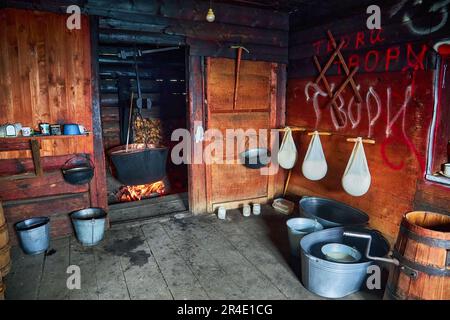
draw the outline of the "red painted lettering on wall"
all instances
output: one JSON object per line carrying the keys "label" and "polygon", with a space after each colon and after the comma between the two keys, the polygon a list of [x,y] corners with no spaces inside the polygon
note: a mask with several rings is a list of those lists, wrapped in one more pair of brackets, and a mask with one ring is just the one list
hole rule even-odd
{"label": "red painted lettering on wall", "polygon": [[320,53],[320,49],[324,40],[319,40],[315,42],[314,41],[313,46],[315,51],[318,56]]}
{"label": "red painted lettering on wall", "polygon": [[374,29],[370,31],[370,44],[373,45],[377,44],[378,43],[382,43],[385,39],[381,37],[382,29]]}
{"label": "red painted lettering on wall", "polygon": [[424,63],[425,55],[428,49],[426,45],[422,45],[421,50],[419,54],[416,54],[411,44],[407,43],[407,66],[404,67],[403,71],[408,69],[410,68],[414,70],[424,70]]}
{"label": "red painted lettering on wall", "polygon": [[362,46],[364,46],[364,32],[360,31],[361,32],[357,32],[355,42],[355,49],[358,49]]}
{"label": "red painted lettering on wall", "polygon": [[389,71],[389,68],[392,60],[393,61],[398,60],[400,53],[399,47],[397,45],[396,47],[392,47],[387,49],[386,54],[385,71]]}
{"label": "red painted lettering on wall", "polygon": [[360,65],[359,56],[358,54],[354,54],[349,57],[348,64],[349,69],[353,69],[355,67],[359,67]]}
{"label": "red painted lettering on wall", "polygon": [[370,50],[365,56],[364,63],[364,68],[366,72],[371,72],[375,70],[377,68],[379,60],[379,55],[378,51],[374,50]]}

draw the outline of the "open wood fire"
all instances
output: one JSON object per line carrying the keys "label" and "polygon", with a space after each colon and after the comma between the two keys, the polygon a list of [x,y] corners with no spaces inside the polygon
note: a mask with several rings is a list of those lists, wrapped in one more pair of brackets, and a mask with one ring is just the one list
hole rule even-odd
{"label": "open wood fire", "polygon": [[161,195],[165,193],[165,186],[163,181],[158,181],[151,184],[138,185],[130,186],[123,186],[119,191],[117,195],[119,201],[121,202],[138,201],[142,199],[149,198],[154,196]]}

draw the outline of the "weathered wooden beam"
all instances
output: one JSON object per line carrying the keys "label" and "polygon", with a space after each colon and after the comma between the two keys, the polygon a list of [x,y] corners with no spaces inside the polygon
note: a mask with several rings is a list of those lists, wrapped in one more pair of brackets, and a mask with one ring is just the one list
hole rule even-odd
{"label": "weathered wooden beam", "polygon": [[[205,115],[204,96],[205,92],[204,89],[204,72],[203,57],[190,56],[188,61],[189,63],[189,108],[189,129],[193,137],[199,124],[206,130],[204,121],[206,117]],[[205,213],[207,211],[206,192],[206,172],[205,163],[200,164],[192,164],[188,166],[188,184],[189,206],[190,211],[195,214]],[[195,143],[192,139],[192,157],[202,157],[201,152],[197,154],[201,148],[195,147]]]}
{"label": "weathered wooden beam", "polygon": [[[25,158],[21,159],[4,159],[0,160],[0,176],[22,174],[22,173],[33,172],[34,168],[33,160],[29,158]],[[41,157],[41,165],[44,171],[51,171],[59,169],[63,166],[66,161],[75,156],[76,155],[65,155],[63,156],[59,156]]]}
{"label": "weathered wooden beam", "polygon": [[[256,28],[262,28],[274,30],[289,30],[289,14],[284,12],[276,11],[268,9],[252,8],[247,8],[230,4],[226,4],[218,2],[214,2],[213,7],[216,14],[216,22],[229,24],[250,26]],[[161,15],[165,17],[195,21],[205,21],[205,15],[210,5],[207,1],[183,0],[172,0],[170,1],[164,1],[160,9]]]}
{"label": "weathered wooden beam", "polygon": [[130,32],[102,29],[99,33],[99,41],[103,43],[141,44],[169,45],[185,45],[185,36],[163,34],[153,33],[140,33],[136,32],[132,33]]}
{"label": "weathered wooden beam", "polygon": [[0,139],[0,152],[3,151],[27,150],[30,150],[30,145],[28,140],[17,140],[13,138],[10,139],[6,138],[2,139],[4,138]]}
{"label": "weathered wooden beam", "polygon": [[77,193],[29,199],[20,200],[6,201],[2,204],[9,223],[14,223],[26,217],[41,215],[51,216],[57,214],[66,213],[85,208],[89,206],[89,195],[87,192]]}
{"label": "weathered wooden beam", "polygon": [[92,116],[93,120],[92,124],[94,149],[93,160],[95,168],[94,177],[90,183],[90,192],[91,206],[102,208],[106,210],[108,205],[107,200],[106,174],[104,149],[102,135],[103,134],[102,125],[100,106],[99,79],[98,48],[98,17],[90,17],[90,37],[91,59],[91,73],[92,79],[91,83],[92,97]]}
{"label": "weathered wooden beam", "polygon": [[[236,51],[230,48],[237,43],[228,42],[204,41],[192,38],[186,39],[190,49],[190,55],[195,56],[221,57],[234,59],[236,55]],[[288,47],[278,47],[265,45],[249,44],[243,45],[251,52],[249,53],[244,51],[242,55],[242,60],[255,60],[273,62],[278,62],[286,64],[288,61]]]}
{"label": "weathered wooden beam", "polygon": [[[121,0],[112,2],[108,0],[63,0],[59,1],[51,0],[30,1],[22,0],[7,0],[2,3],[6,7],[12,7],[35,10],[49,11],[59,13],[65,13],[68,6],[74,4],[79,6],[85,14],[102,16],[131,21],[159,23],[164,22],[166,18],[195,21],[204,21],[209,5],[206,1],[190,0],[164,0],[158,1],[136,0],[135,1]],[[268,9],[253,8],[249,9],[230,4],[218,3],[214,3],[214,9],[216,12],[216,22],[220,23],[249,26],[257,28],[262,28],[287,31],[289,28],[289,17],[288,13],[281,12]],[[153,20],[148,18],[153,16]]]}
{"label": "weathered wooden beam", "polygon": [[41,177],[2,181],[2,188],[0,188],[0,199],[3,201],[32,198],[72,193],[87,192],[89,187],[86,185],[72,185],[65,182],[61,171],[59,171],[47,172]]}
{"label": "weathered wooden beam", "polygon": [[31,140],[30,143],[31,147],[31,151],[34,165],[34,169],[35,173],[38,177],[42,177],[44,172],[43,171],[42,165],[41,163],[40,148],[39,141],[35,140]]}
{"label": "weathered wooden beam", "polygon": [[[140,70],[139,71],[140,79],[161,79],[169,77],[174,77],[177,79],[184,76],[184,69],[174,68],[168,68],[163,70],[159,67],[155,68]],[[136,76],[135,71],[130,69],[128,66],[121,66],[111,65],[109,66],[100,66],[99,74],[101,78],[116,79],[119,77],[130,77],[135,78]]]}

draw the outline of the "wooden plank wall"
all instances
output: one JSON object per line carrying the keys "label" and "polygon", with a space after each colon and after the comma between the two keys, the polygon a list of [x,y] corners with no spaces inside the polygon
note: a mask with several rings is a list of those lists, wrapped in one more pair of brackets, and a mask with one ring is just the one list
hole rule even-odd
{"label": "wooden plank wall", "polygon": [[[67,6],[75,4],[80,6],[84,14],[100,16],[99,40],[105,47],[100,49],[108,50],[108,44],[115,44],[127,46],[131,43],[139,46],[172,45],[189,46],[190,68],[197,67],[203,56],[235,58],[236,50],[229,47],[238,43],[250,50],[250,54],[243,53],[243,60],[254,60],[281,63],[277,75],[277,103],[280,107],[277,117],[277,125],[283,125],[284,113],[286,70],[285,66],[288,61],[288,41],[289,17],[287,13],[253,8],[249,10],[239,6],[220,3],[214,3],[216,18],[214,23],[206,22],[205,17],[210,4],[205,1],[193,0],[131,1],[82,0],[40,1],[8,0],[3,2],[3,6],[54,12],[66,14]],[[190,179],[199,183],[190,181],[192,194],[190,200],[191,210],[197,213],[204,212],[205,205],[199,193],[204,183],[204,170],[196,166],[189,169]],[[198,82],[203,80],[196,74],[188,83],[196,92],[189,92],[190,112],[196,116],[190,119],[190,124],[193,125],[194,120],[202,120],[201,105],[202,86]],[[114,111],[116,101],[114,92],[102,94],[102,108],[107,107],[101,115],[107,123],[104,130],[118,131],[115,127],[108,125],[117,120],[117,115]],[[100,76],[106,79],[111,76],[124,75],[133,76],[125,67],[116,67],[114,74],[100,71]],[[150,68],[142,74],[149,79],[155,78],[154,69]],[[107,90],[113,90],[106,81],[101,86]],[[118,141],[104,141],[113,144]],[[282,183],[281,178],[276,181]]]}
{"label": "wooden plank wall", "polygon": [[[430,48],[436,40],[449,36],[450,22],[445,21],[442,12],[430,13],[426,4],[420,4],[422,10],[417,10],[407,2],[395,7],[381,3],[382,13],[382,30],[369,31],[366,27],[365,8],[339,20],[330,20],[312,27],[302,26],[302,16],[291,15],[289,76],[287,94],[287,124],[334,132],[334,136],[321,138],[328,164],[328,174],[323,180],[316,182],[309,181],[301,174],[301,166],[310,138],[301,134],[297,136],[299,160],[292,176],[289,193],[300,196],[315,195],[336,199],[361,209],[370,215],[370,225],[384,233],[391,241],[395,239],[402,216],[405,212],[419,208],[428,207],[444,213],[449,211],[448,195],[449,188],[424,182],[428,135],[432,116],[434,100],[433,90],[435,67],[435,55]],[[343,52],[344,58],[352,67],[360,66],[356,78],[363,101],[360,105],[352,100],[353,94],[350,89],[344,90],[341,111],[345,122],[340,124],[333,120],[329,109],[322,108],[329,100],[311,85],[318,73],[312,58],[316,54],[323,66],[333,50],[327,38],[327,29],[333,33],[337,41],[345,41]],[[368,193],[361,197],[353,197],[345,193],[340,182],[354,144],[346,142],[346,137],[369,136],[377,141],[375,145],[366,145],[365,149],[372,177],[372,184]],[[338,86],[346,79],[341,67],[337,62],[327,74],[328,81]]]}
{"label": "wooden plank wall", "polygon": [[[0,123],[15,122],[37,129],[40,122],[57,123],[82,123],[89,131],[93,131],[91,75],[90,28],[88,17],[83,16],[81,20],[81,30],[68,30],[66,26],[66,16],[46,12],[12,9],[0,10],[0,103]],[[65,182],[60,169],[65,162],[77,154],[90,155],[93,160],[101,156],[94,153],[92,133],[88,137],[41,139],[41,161],[44,172],[44,176],[19,179],[10,177],[11,175],[34,171],[30,151],[0,152],[0,200],[2,200],[11,235],[14,239],[13,225],[17,221],[34,216],[46,215],[51,218],[52,236],[61,236],[72,233],[68,212],[92,206],[106,207],[106,203],[102,200],[106,195],[101,195],[97,183],[101,176],[101,167],[96,166],[95,180],[89,185],[75,186]]]}
{"label": "wooden plank wall", "polygon": [[107,22],[111,31],[102,36],[101,40],[114,42],[129,41],[130,37],[138,44],[153,43],[151,44],[181,45],[188,44],[191,50],[190,54],[196,56],[225,57],[234,58],[236,53],[229,47],[233,44],[242,44],[250,50],[250,54],[244,53],[242,59],[260,60],[275,62],[287,63],[289,19],[288,13],[278,12],[256,8],[246,9],[241,6],[219,3],[214,3],[214,9],[216,17],[215,23],[208,23],[205,18],[209,5],[207,1],[193,0],[169,0],[153,1],[139,0],[133,1],[121,0],[112,2],[107,0],[66,1],[42,1],[6,0],[6,6],[47,10],[64,13],[68,5],[77,4],[81,7],[84,13],[109,18]]}
{"label": "wooden plank wall", "polygon": [[[89,26],[87,18],[82,19],[82,28],[85,32],[75,30],[71,31],[66,28],[66,20],[63,16],[25,10],[6,9],[0,12],[0,40],[2,44],[0,56],[0,123],[17,123],[37,129],[40,122],[46,122],[51,124],[60,123],[76,123],[84,125],[88,130],[92,132],[91,92],[90,71],[90,51],[84,49],[89,48]],[[56,139],[41,141],[41,156],[58,156],[77,153],[91,153],[93,149],[92,136],[73,139]],[[0,159],[11,159],[31,157],[31,152],[22,151],[16,152],[0,152]]]}

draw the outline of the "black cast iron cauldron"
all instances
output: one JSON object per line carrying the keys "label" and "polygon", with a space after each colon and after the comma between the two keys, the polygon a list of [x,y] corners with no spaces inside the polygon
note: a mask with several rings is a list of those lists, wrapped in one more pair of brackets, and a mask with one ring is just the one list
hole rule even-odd
{"label": "black cast iron cauldron", "polygon": [[115,170],[115,175],[118,180],[125,185],[139,185],[153,183],[162,180],[166,175],[166,165],[168,153],[168,149],[165,147],[157,147],[148,143],[147,147],[143,144],[129,144],[127,153],[125,144],[111,149],[108,153]]}
{"label": "black cast iron cauldron", "polygon": [[64,180],[69,183],[75,185],[82,185],[90,182],[93,177],[94,173],[94,166],[91,159],[85,155],[78,155],[73,157],[66,162],[61,169],[63,176]]}

